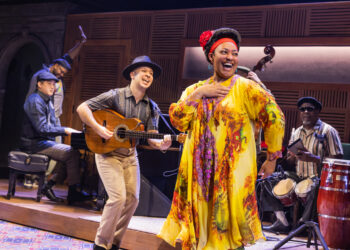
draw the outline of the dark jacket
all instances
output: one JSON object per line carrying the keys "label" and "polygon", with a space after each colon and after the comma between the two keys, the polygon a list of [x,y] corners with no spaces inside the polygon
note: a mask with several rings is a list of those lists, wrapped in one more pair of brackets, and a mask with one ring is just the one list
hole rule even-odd
{"label": "dark jacket", "polygon": [[46,148],[51,147],[55,142],[55,136],[65,135],[65,127],[59,126],[56,120],[53,105],[50,99],[50,97],[38,91],[30,95],[27,99],[24,104],[25,117],[23,123],[21,141],[21,149],[26,151],[35,152],[39,151]]}

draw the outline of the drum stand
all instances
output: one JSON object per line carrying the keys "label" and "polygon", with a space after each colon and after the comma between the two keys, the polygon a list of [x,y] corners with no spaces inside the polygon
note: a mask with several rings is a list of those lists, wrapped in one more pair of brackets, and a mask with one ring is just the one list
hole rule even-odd
{"label": "drum stand", "polygon": [[316,236],[318,237],[324,250],[329,250],[329,249],[321,233],[317,223],[316,223],[312,221],[306,221],[305,223],[293,231],[285,238],[276,245],[273,249],[275,250],[281,248],[281,247],[295,236],[296,236],[306,228],[308,231],[308,235],[307,248],[309,248],[311,244],[311,237],[313,236],[316,250],[318,249],[318,245]]}
{"label": "drum stand", "polygon": [[[315,247],[316,250],[318,250],[318,247],[317,238],[319,239],[322,246],[324,250],[329,250],[329,249],[321,233],[317,223],[313,221],[305,221],[304,224],[303,224],[293,231],[285,238],[276,245],[273,249],[275,250],[280,248],[290,240],[306,229],[308,231],[308,235],[307,248],[310,248],[311,242],[311,237],[313,236]],[[318,193],[318,182],[317,185],[317,189],[315,193],[315,197],[313,201],[313,209],[311,214],[311,218],[315,218],[316,208],[316,204]]]}

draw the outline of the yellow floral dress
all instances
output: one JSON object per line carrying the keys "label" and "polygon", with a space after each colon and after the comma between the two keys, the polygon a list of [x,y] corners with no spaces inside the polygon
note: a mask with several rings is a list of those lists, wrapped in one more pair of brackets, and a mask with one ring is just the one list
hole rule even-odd
{"label": "yellow floral dress", "polygon": [[231,88],[230,92],[223,98],[206,98],[195,100],[189,96],[195,89],[204,84],[213,84],[212,78],[189,86],[183,93],[179,101],[171,105],[169,112],[172,124],[180,131],[187,131],[188,135],[184,145],[170,212],[158,236],[175,247],[176,239],[181,242],[183,249],[227,250],[239,248],[263,238],[255,194],[255,183],[257,174],[255,142],[253,128],[253,121],[258,121],[263,128],[268,151],[271,156],[281,156],[282,141],[284,133],[284,118],[283,114],[271,95],[264,90],[256,83],[245,78],[235,75],[221,84]]}

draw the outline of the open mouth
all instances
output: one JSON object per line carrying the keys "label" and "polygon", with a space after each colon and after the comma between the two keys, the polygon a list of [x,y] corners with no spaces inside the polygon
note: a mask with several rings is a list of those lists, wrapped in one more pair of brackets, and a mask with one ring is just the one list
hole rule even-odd
{"label": "open mouth", "polygon": [[233,64],[229,63],[224,63],[223,66],[225,69],[229,70],[233,68]]}

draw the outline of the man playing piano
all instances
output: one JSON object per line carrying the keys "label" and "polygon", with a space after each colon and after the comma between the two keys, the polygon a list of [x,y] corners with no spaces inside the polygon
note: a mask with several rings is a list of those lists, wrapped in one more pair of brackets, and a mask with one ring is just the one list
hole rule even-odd
{"label": "man playing piano", "polygon": [[[140,173],[136,150],[134,146],[133,148],[119,148],[108,154],[95,154],[97,168],[109,198],[104,208],[100,224],[95,239],[94,249],[119,249],[121,242],[123,236],[138,204],[139,199],[140,179]],[[161,72],[161,67],[150,60],[149,56],[139,56],[134,59],[133,62],[124,69],[123,75],[126,79],[131,81],[130,85],[124,88],[113,89],[87,101],[81,104],[77,109],[78,114],[83,122],[90,127],[99,135],[106,140],[110,139],[113,135],[113,131],[108,130],[107,128],[96,122],[92,112],[97,110],[108,109],[112,109],[127,118],[137,118],[143,122],[148,132],[157,132],[159,115],[153,105],[155,105],[146,94],[146,90],[151,86],[153,79],[159,76]],[[171,144],[171,140],[170,135],[166,135],[163,140],[148,139],[149,146],[161,150],[167,150]]]}
{"label": "man playing piano", "polygon": [[[87,197],[77,190],[80,183],[79,156],[79,152],[75,151],[68,145],[55,142],[55,136],[69,135],[72,133],[79,133],[80,131],[67,127],[63,127],[58,124],[51,98],[55,90],[55,85],[58,80],[55,75],[54,75],[48,71],[42,71],[37,77],[37,84],[36,91],[27,98],[24,104],[25,115],[22,129],[21,142],[21,150],[28,152],[44,154],[57,161],[61,161],[65,166],[67,173],[67,180],[69,185],[68,196],[67,198],[69,205],[76,201],[84,201]],[[60,201],[60,199],[56,197],[52,189],[56,182],[57,175],[54,174],[43,188],[43,192],[51,201]]]}

